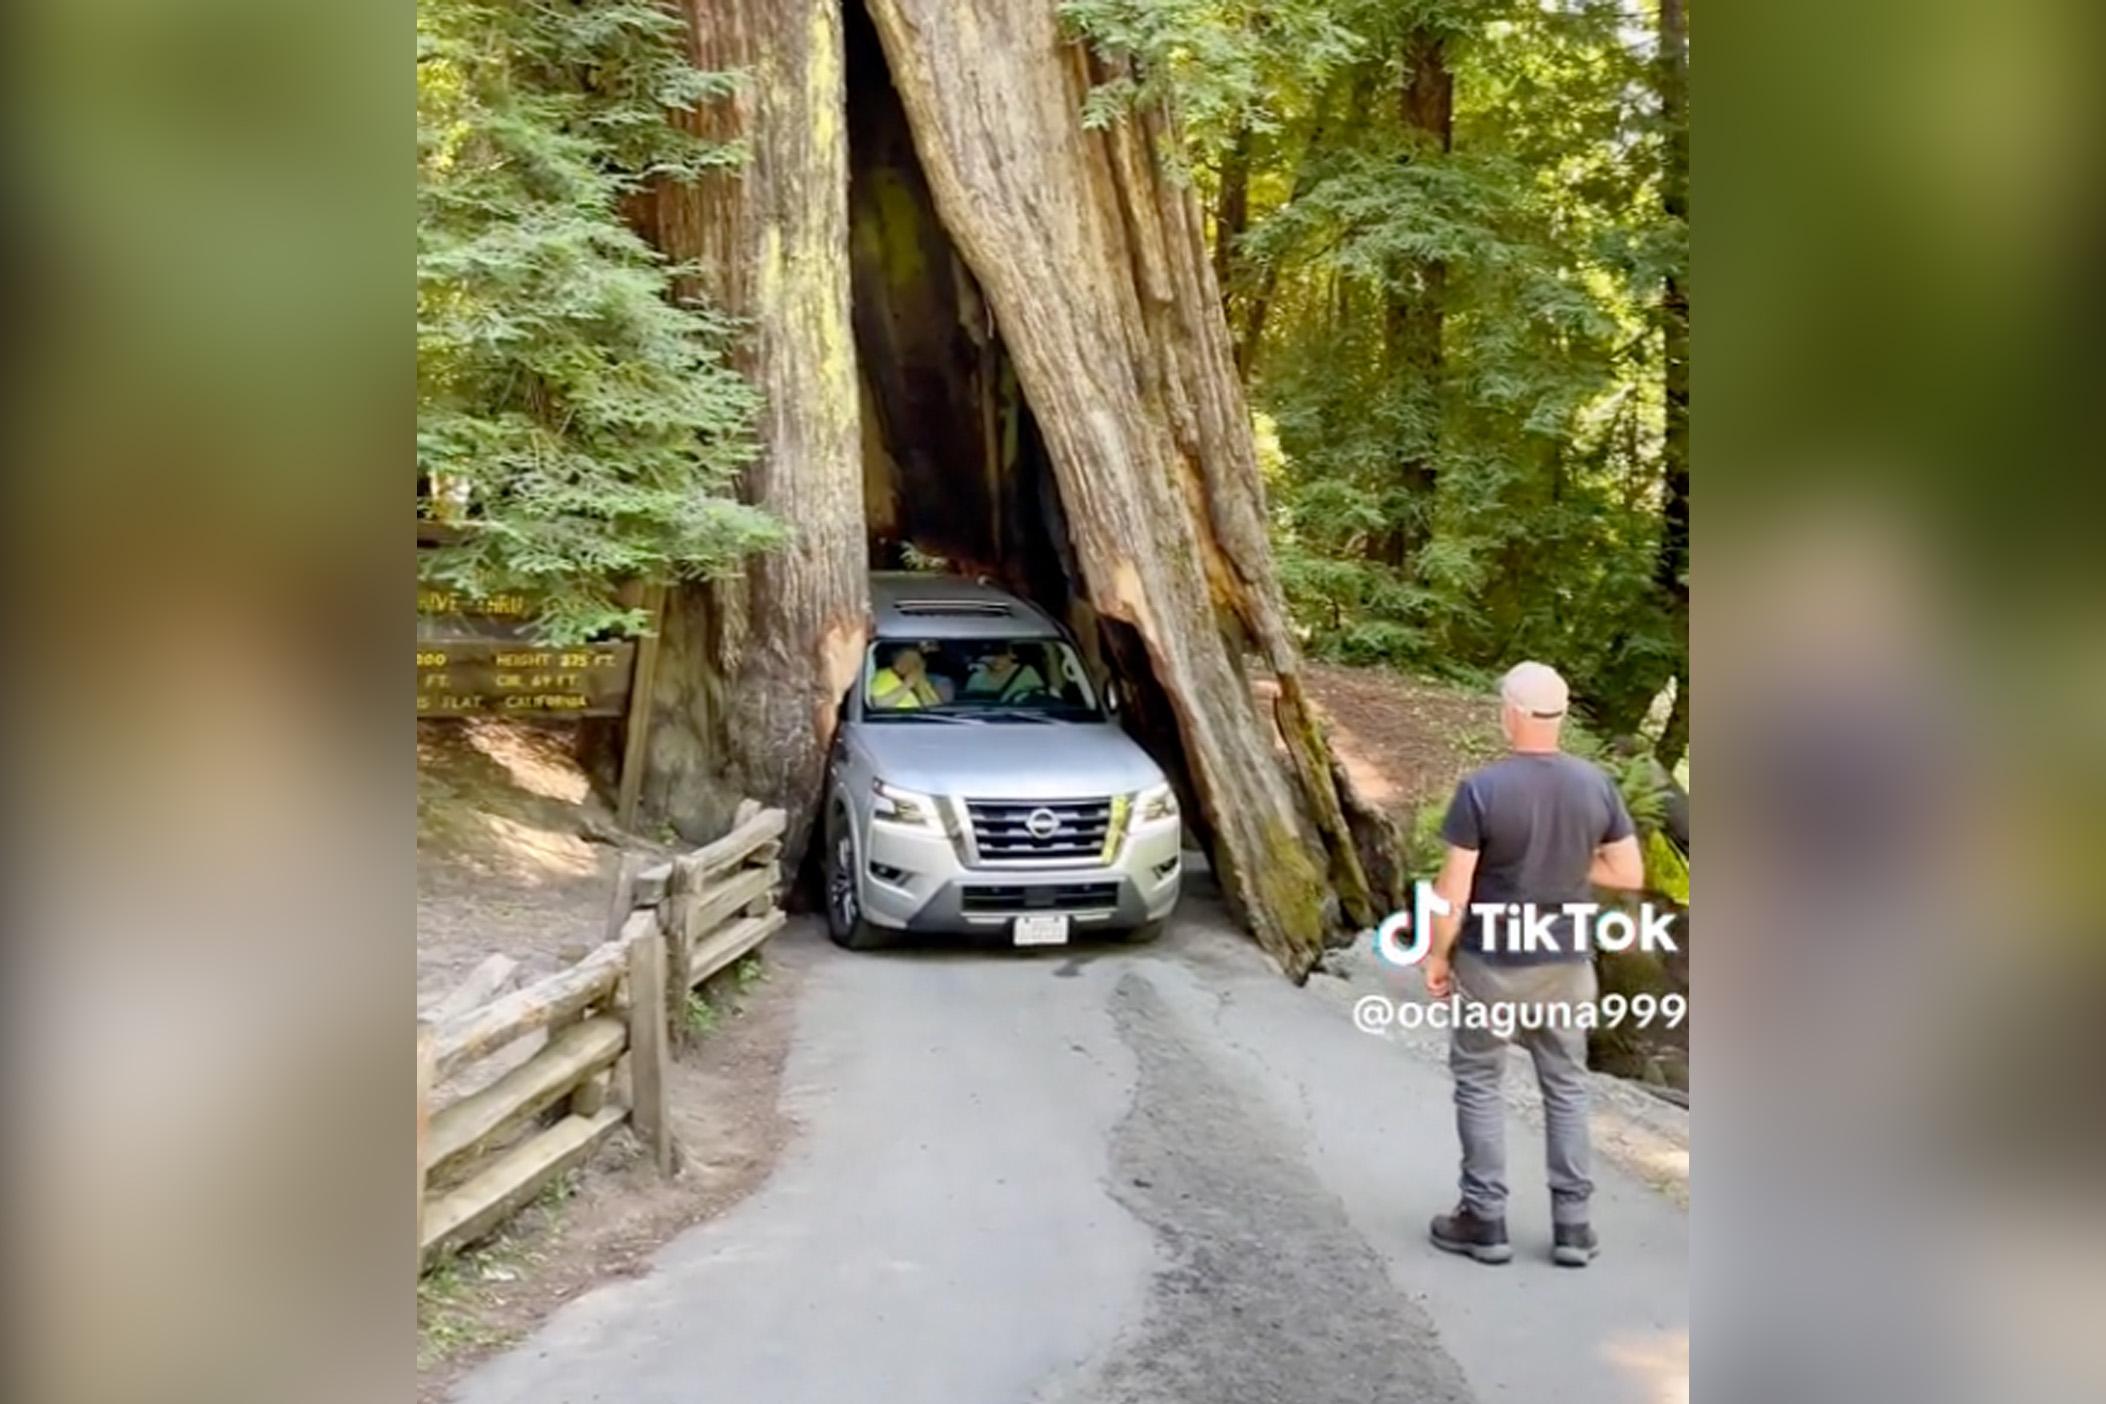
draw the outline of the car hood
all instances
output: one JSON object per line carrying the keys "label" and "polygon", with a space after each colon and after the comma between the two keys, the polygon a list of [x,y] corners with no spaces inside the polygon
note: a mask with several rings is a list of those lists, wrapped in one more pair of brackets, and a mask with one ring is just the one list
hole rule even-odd
{"label": "car hood", "polygon": [[889,784],[924,793],[976,798],[1045,800],[1094,797],[1141,790],[1164,781],[1162,771],[1143,749],[1114,724],[1090,723],[879,721],[858,724],[854,742],[868,754],[874,774]]}

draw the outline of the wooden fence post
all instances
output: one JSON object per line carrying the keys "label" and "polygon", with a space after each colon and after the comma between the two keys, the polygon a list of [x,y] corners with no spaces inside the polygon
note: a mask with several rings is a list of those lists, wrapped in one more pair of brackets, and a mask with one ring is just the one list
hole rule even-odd
{"label": "wooden fence post", "polygon": [[755,867],[766,867],[770,880],[767,889],[750,900],[742,910],[746,916],[762,916],[778,904],[781,894],[781,864],[778,858],[771,856],[763,858],[756,854]]}
{"label": "wooden fence post", "polygon": [[572,1091],[568,1104],[568,1114],[590,1118],[597,1116],[605,1106],[609,1093],[611,1081],[610,1072],[605,1068],[584,1077]]}
{"label": "wooden fence post", "polygon": [[611,894],[603,941],[612,941],[621,937],[632,910],[637,879],[644,866],[641,856],[625,851],[619,856],[616,880]]}
{"label": "wooden fence post", "polygon": [[628,942],[631,1113],[637,1134],[649,1151],[661,1174],[671,1176],[676,1166],[676,1155],[668,1114],[667,972],[665,943],[654,922]]}
{"label": "wooden fence post", "polygon": [[616,823],[624,830],[633,830],[647,753],[647,739],[652,710],[652,695],[665,618],[666,587],[662,584],[646,587],[644,607],[650,616],[650,632],[640,640],[633,667],[630,704],[624,736],[623,755],[617,785]]}
{"label": "wooden fence post", "polygon": [[431,1115],[431,1096],[435,1079],[436,1051],[435,1030],[429,1022],[418,1021],[416,1040],[417,1064],[417,1114],[416,1147],[417,1171],[416,1232],[417,1247],[414,1259],[421,1270]]}
{"label": "wooden fence post", "polygon": [[683,1049],[692,1041],[686,1018],[687,1004],[691,988],[688,980],[693,941],[689,918],[697,898],[691,889],[687,876],[676,862],[668,878],[666,898],[660,908],[660,924],[666,955],[667,974],[665,1007],[671,1047],[676,1050]]}

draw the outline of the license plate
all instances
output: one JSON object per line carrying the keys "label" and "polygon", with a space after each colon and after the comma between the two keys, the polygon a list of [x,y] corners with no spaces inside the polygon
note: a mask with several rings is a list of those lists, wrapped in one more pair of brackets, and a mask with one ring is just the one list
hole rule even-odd
{"label": "license plate", "polygon": [[1068,940],[1069,918],[1065,915],[1028,915],[1015,918],[1013,928],[1013,943],[1018,946],[1065,944]]}

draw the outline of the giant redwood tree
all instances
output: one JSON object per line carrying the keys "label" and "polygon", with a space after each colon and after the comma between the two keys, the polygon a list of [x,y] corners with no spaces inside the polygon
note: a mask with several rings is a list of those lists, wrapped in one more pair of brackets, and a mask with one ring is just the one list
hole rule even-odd
{"label": "giant redwood tree", "polygon": [[[1388,832],[1345,792],[1307,697],[1268,542],[1265,496],[1197,196],[1166,172],[1175,116],[1149,105],[1102,129],[1084,123],[1085,100],[1109,61],[1061,33],[1055,0],[866,0],[706,0],[685,0],[699,66],[745,72],[743,92],[702,119],[749,150],[744,166],[659,195],[650,223],[663,249],[702,264],[713,301],[746,321],[738,361],[768,399],[743,496],[784,520],[794,539],[729,583],[685,588],[669,609],[645,799],[685,829],[713,828],[745,792],[787,806],[809,832],[837,704],[852,679],[864,634],[864,571],[907,545],[1004,580],[1062,614],[1132,698],[1131,718],[1182,780],[1225,893],[1256,937],[1292,976],[1306,973],[1331,935],[1374,918],[1396,883]],[[1254,699],[1253,663],[1276,680],[1270,711]]]}
{"label": "giant redwood tree", "polygon": [[697,839],[722,832],[742,795],[784,805],[796,821],[790,838],[792,863],[815,806],[836,708],[859,663],[866,611],[865,538],[847,263],[843,53],[839,0],[685,0],[696,67],[742,75],[736,94],[688,116],[707,137],[745,147],[744,163],[660,189],[644,220],[663,251],[702,270],[710,300],[746,322],[735,359],[766,400],[758,423],[762,452],[743,474],[742,496],[791,528],[788,547],[753,559],[732,579],[677,587],[667,603],[643,798],[646,807]]}

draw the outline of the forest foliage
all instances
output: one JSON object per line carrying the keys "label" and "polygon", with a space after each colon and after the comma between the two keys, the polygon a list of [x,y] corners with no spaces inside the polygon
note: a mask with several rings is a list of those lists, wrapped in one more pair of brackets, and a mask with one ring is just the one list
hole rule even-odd
{"label": "forest foliage", "polygon": [[643,614],[616,597],[620,583],[718,574],[782,537],[776,523],[730,495],[737,472],[756,453],[757,394],[727,360],[733,324],[677,290],[679,273],[632,228],[624,213],[656,181],[685,181],[743,158],[737,147],[701,141],[668,119],[733,92],[736,76],[699,71],[690,63],[681,19],[655,0],[420,0],[418,11],[418,511],[456,526],[454,542],[419,554],[425,577],[473,596],[524,589],[539,603],[538,630],[553,643],[644,627]]}
{"label": "forest foliage", "polygon": [[1669,287],[1686,288],[1686,170],[1683,103],[1664,101],[1658,0],[1063,0],[1064,20],[1108,59],[1112,75],[1090,94],[1088,120],[1114,122],[1137,106],[1169,99],[1179,122],[1175,161],[1207,207],[1229,324],[1259,424],[1284,584],[1310,649],[1336,658],[1472,676],[1529,656],[1552,662],[1571,677],[1585,713],[1604,734],[1633,730],[1671,678],[1686,691],[1686,528],[1669,529],[1675,471],[1686,524],[1686,434],[1668,434]]}
{"label": "forest foliage", "polygon": [[[1204,203],[1226,318],[1257,421],[1283,585],[1310,650],[1342,660],[1475,678],[1525,656],[1553,662],[1571,678],[1588,721],[1604,735],[1631,732],[1670,683],[1679,695],[1660,756],[1679,759],[1687,720],[1686,0],[1047,0],[1103,60],[1085,119],[1109,124],[1144,106],[1175,114],[1170,163]],[[473,595],[524,588],[542,602],[541,631],[554,642],[643,626],[615,595],[619,582],[710,576],[783,539],[780,525],[734,499],[734,479],[756,452],[757,397],[727,355],[736,330],[630,224],[652,188],[742,160],[667,119],[730,95],[740,79],[691,65],[678,11],[655,0],[419,0],[419,511],[461,527],[453,544],[421,554],[426,577]]]}

